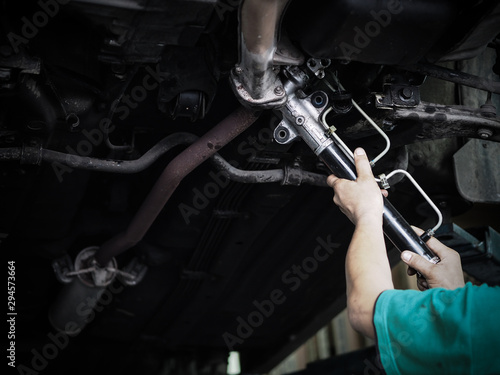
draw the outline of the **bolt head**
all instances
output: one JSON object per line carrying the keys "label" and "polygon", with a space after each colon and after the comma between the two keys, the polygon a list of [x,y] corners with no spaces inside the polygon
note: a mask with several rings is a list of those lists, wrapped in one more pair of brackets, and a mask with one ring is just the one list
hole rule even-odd
{"label": "bolt head", "polygon": [[298,116],[295,121],[297,125],[303,125],[305,121],[304,117],[302,116]]}
{"label": "bolt head", "polygon": [[284,93],[283,87],[281,86],[277,86],[276,88],[275,86],[274,93],[278,96],[282,96]]}
{"label": "bolt head", "polygon": [[404,88],[400,90],[400,95],[402,99],[406,99],[407,100],[412,98],[413,94],[413,90],[411,88],[407,87]]}

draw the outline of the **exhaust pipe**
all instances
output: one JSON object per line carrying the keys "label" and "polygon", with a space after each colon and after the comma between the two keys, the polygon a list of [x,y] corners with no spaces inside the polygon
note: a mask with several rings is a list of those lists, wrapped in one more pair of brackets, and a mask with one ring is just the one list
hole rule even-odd
{"label": "exhaust pipe", "polygon": [[[48,317],[52,326],[59,331],[65,332],[69,336],[76,336],[93,318],[95,314],[95,310],[100,300],[107,288],[115,279],[117,265],[115,259],[111,259],[106,265],[106,267],[100,267],[94,262],[94,257],[98,247],[89,247],[81,251],[75,259],[74,271],[65,273],[66,283],[49,309]],[[75,276],[70,279],[69,276]]]}
{"label": "exhaust pipe", "polygon": [[239,22],[240,20],[239,62],[233,70],[231,76],[233,90],[241,102],[246,106],[257,107],[264,109],[277,107],[283,105],[286,101],[286,95],[282,83],[273,67],[273,60],[277,47],[279,24],[284,10],[289,0],[244,0],[240,7]]}
{"label": "exhaust pipe", "polygon": [[224,146],[254,123],[258,117],[251,110],[241,107],[232,113],[171,161],[164,170],[129,225],[126,231],[105,242],[96,253],[95,259],[99,265],[105,265],[116,256],[136,245],[142,239],[182,180],[186,176],[203,162],[208,159]]}

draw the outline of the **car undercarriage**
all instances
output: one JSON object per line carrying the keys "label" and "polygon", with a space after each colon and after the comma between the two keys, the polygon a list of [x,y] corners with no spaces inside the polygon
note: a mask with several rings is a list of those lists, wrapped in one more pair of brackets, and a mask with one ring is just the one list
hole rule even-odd
{"label": "car undercarriage", "polygon": [[[496,115],[500,102],[500,6],[497,1],[361,0],[324,1],[318,0],[45,0],[16,2],[0,1],[0,190],[0,244],[8,269],[8,364],[18,374],[225,374],[229,351],[239,351],[242,373],[266,373],[346,307],[344,259],[354,227],[332,202],[332,192],[325,179],[332,172],[349,175],[351,149],[364,147],[382,187],[389,188],[388,255],[394,265],[412,224],[421,227],[461,253],[464,270],[477,281],[500,286],[500,118]],[[418,236],[414,240],[418,249],[426,246]]]}

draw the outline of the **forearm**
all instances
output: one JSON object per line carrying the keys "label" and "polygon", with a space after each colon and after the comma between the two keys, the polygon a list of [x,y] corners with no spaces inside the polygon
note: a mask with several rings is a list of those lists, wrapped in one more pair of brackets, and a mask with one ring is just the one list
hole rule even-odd
{"label": "forearm", "polygon": [[356,226],[348,251],[346,259],[346,277],[348,313],[351,324],[355,329],[369,337],[373,338],[375,333],[372,320],[375,302],[380,293],[387,289],[393,289],[390,267],[388,262],[382,228],[383,199],[382,195],[387,196],[387,192],[380,189],[374,179],[370,164],[366,154],[363,149],[357,148],[354,154],[354,159],[358,178],[354,181],[340,179],[334,175],[329,176],[327,182],[335,190],[334,201],[347,216]]}
{"label": "forearm", "polygon": [[390,266],[388,261],[382,228],[382,217],[368,217],[358,220],[347,254],[346,263],[347,303],[349,319],[354,328],[366,336],[374,338],[374,329],[372,320],[374,307],[377,298],[382,291],[393,288]]}

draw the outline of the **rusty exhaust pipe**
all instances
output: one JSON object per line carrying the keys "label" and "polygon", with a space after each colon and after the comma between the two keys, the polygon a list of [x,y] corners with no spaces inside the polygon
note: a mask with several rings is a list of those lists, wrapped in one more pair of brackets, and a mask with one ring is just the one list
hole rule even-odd
{"label": "rusty exhaust pipe", "polygon": [[105,265],[114,257],[136,245],[145,235],[184,177],[188,174],[254,123],[258,117],[249,109],[241,107],[232,113],[171,161],[163,171],[126,230],[103,244],[96,253],[95,258],[99,265]]}

